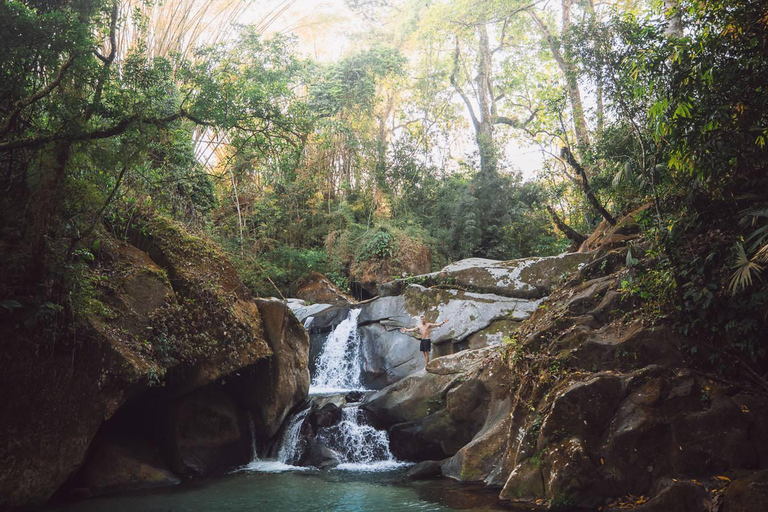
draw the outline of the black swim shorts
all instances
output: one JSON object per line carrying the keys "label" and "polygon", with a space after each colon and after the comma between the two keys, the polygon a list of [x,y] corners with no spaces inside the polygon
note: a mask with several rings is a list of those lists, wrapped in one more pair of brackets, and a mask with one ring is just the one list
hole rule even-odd
{"label": "black swim shorts", "polygon": [[431,348],[431,340],[429,339],[421,339],[420,342],[420,351],[423,352],[429,352]]}

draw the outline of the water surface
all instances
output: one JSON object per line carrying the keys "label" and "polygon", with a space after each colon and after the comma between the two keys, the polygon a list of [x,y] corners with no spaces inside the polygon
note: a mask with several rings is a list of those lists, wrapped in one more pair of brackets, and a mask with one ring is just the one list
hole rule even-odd
{"label": "water surface", "polygon": [[332,470],[323,472],[309,469],[298,471],[279,463],[273,466],[255,467],[222,477],[189,481],[175,487],[97,498],[52,509],[57,512],[236,512],[257,511],[268,512],[340,511],[344,512],[393,511],[505,510],[496,502],[495,493],[477,490],[472,491],[455,483],[443,480],[439,481],[410,482],[403,479],[404,468],[376,471]]}

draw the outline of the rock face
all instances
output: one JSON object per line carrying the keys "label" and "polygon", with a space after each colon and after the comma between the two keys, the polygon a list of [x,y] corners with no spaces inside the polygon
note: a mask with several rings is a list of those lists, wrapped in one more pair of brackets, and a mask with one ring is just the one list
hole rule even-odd
{"label": "rock face", "polygon": [[414,337],[400,333],[398,327],[389,325],[385,322],[367,325],[359,328],[361,338],[363,362],[361,380],[368,389],[380,389],[407,376],[424,367],[424,359],[419,350],[419,342]]}
{"label": "rock face", "polygon": [[[435,340],[463,338],[463,346],[496,344],[495,335],[507,341],[500,346],[466,350],[433,360],[425,369],[412,374],[369,396],[363,407],[390,432],[393,453],[409,461],[441,460],[440,474],[460,481],[480,483],[499,489],[501,499],[522,505],[545,502],[551,510],[620,510],[625,496],[645,497],[637,510],[655,511],[678,510],[716,510],[712,496],[720,496],[726,484],[720,475],[743,475],[724,492],[723,510],[761,510],[765,507],[765,473],[751,473],[768,467],[768,398],[739,385],[708,377],[682,348],[686,342],[677,331],[660,321],[657,326],[634,318],[638,305],[621,291],[622,272],[619,264],[626,257],[619,252],[600,255],[603,264],[585,266],[580,276],[557,289],[522,324],[504,316],[487,321],[480,329],[467,328],[466,306],[447,309],[446,304],[467,298],[449,291],[410,286],[366,305],[361,318],[371,325],[402,321],[395,312],[405,310],[410,316],[426,311],[430,320],[461,317],[461,327],[450,332],[447,325],[435,331]],[[434,474],[434,463],[429,464],[428,474]],[[614,273],[601,276],[601,268]]]}
{"label": "rock face", "polygon": [[482,426],[488,409],[489,398],[483,375],[489,375],[484,367],[493,349],[466,351],[429,362],[426,369],[407,377],[372,395],[365,401],[363,408],[373,415],[378,425],[390,428],[390,440],[392,452],[396,457],[406,460],[428,460],[443,459],[454,454],[472,439]]}
{"label": "rock face", "polygon": [[288,299],[288,305],[298,319],[310,333],[327,332],[347,318],[350,307],[344,306],[320,303],[316,304],[308,304],[304,301],[299,299]]}
{"label": "rock face", "polygon": [[433,357],[448,355],[471,344],[474,349],[498,344],[510,333],[504,331],[502,326],[510,326],[529,317],[541,301],[447,289],[428,288],[413,284],[407,286],[401,295],[380,297],[363,305],[359,320],[364,359],[363,384],[373,389],[378,389],[395,382],[424,367],[424,360],[419,351],[419,343],[417,338],[400,333],[399,328],[415,326],[423,313],[431,323],[448,318],[448,323],[431,331]]}
{"label": "rock face", "polygon": [[233,399],[221,389],[207,388],[189,394],[169,406],[165,421],[165,445],[171,467],[177,474],[186,476],[219,474],[230,468],[246,464],[250,459],[250,436],[247,430],[247,421],[242,412]]}
{"label": "rock face", "polygon": [[157,450],[147,442],[118,436],[109,437],[98,439],[92,448],[92,454],[80,474],[78,485],[88,489],[94,495],[123,492],[146,488],[180,484],[180,479],[166,466]]}
{"label": "rock face", "polygon": [[[273,352],[267,340],[274,340],[274,330],[267,335],[259,308],[221,251],[207,240],[189,235],[172,221],[143,212],[132,219],[130,244],[101,233],[101,248],[84,279],[90,290],[73,312],[76,324],[67,329],[26,322],[36,314],[0,325],[2,375],[0,379],[4,397],[0,404],[0,439],[17,441],[0,446],[0,509],[42,505],[83,463],[98,428],[128,402],[139,411],[143,402],[156,408],[180,400],[187,394],[258,363]],[[130,476],[117,476],[111,481],[93,482],[96,493],[131,480]],[[122,464],[128,474],[148,470],[144,460]],[[290,402],[304,389],[297,380],[295,393],[277,393]],[[181,448],[187,438],[179,426],[175,436]],[[211,416],[218,421],[228,417],[234,430],[235,420],[223,413]],[[188,427],[194,429],[198,416],[190,414]],[[118,449],[106,448],[103,453],[118,455]],[[149,480],[164,481],[160,472]],[[270,396],[270,388],[257,391]],[[298,343],[306,343],[306,334]]]}

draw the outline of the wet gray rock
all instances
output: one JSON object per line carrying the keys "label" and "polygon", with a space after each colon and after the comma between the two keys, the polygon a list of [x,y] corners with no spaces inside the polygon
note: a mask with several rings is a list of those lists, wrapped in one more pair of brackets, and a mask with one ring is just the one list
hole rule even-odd
{"label": "wet gray rock", "polygon": [[307,419],[312,425],[315,432],[319,428],[329,427],[335,425],[341,421],[342,415],[342,409],[334,403],[328,403],[318,409],[312,411]]}
{"label": "wet gray rock", "polygon": [[340,455],[333,450],[320,440],[315,438],[308,438],[306,449],[298,465],[315,467],[319,469],[330,469],[340,464]]}
{"label": "wet gray rock", "polygon": [[428,460],[416,464],[407,471],[406,477],[412,480],[419,480],[439,478],[442,475],[441,468],[443,461]]}
{"label": "wet gray rock", "polygon": [[425,364],[423,356],[419,351],[419,341],[413,337],[399,332],[398,328],[378,323],[360,327],[363,361],[361,378],[363,385],[370,389],[381,389],[423,368]]}
{"label": "wet gray rock", "polygon": [[313,304],[308,304],[304,301],[299,299],[292,298],[287,300],[288,307],[292,310],[297,319],[305,326],[310,333],[321,332],[327,332],[347,318],[350,307],[345,305],[337,305],[321,303]]}
{"label": "wet gray rock", "polygon": [[363,338],[366,366],[365,384],[375,388],[381,388],[423,367],[419,352],[418,341],[399,332],[399,328],[417,326],[420,315],[426,315],[427,321],[435,323],[449,318],[449,323],[432,329],[432,357],[439,357],[456,353],[454,345],[460,343],[494,323],[497,327],[473,339],[471,348],[500,344],[506,333],[508,327],[528,318],[538,307],[539,300],[530,300],[467,292],[458,290],[431,289],[416,285],[408,285],[403,295],[378,298],[363,306],[359,319]]}

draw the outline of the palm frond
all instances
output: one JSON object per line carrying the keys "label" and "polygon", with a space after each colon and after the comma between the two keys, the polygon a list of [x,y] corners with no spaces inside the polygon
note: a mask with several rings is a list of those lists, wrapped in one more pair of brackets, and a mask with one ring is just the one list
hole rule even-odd
{"label": "palm frond", "polygon": [[768,218],[768,208],[752,208],[754,209],[743,210],[740,217],[739,224],[743,226],[755,225],[759,218]]}
{"label": "palm frond", "polygon": [[731,294],[735,294],[739,291],[744,289],[752,285],[754,277],[759,277],[764,267],[758,263],[754,259],[750,259],[746,253],[744,247],[741,243],[737,243],[735,248],[736,256],[736,261],[732,267],[735,271],[731,277],[729,285],[729,290]]}
{"label": "palm frond", "polygon": [[755,261],[762,263],[768,263],[768,244],[765,244],[758,250],[752,259]]}

